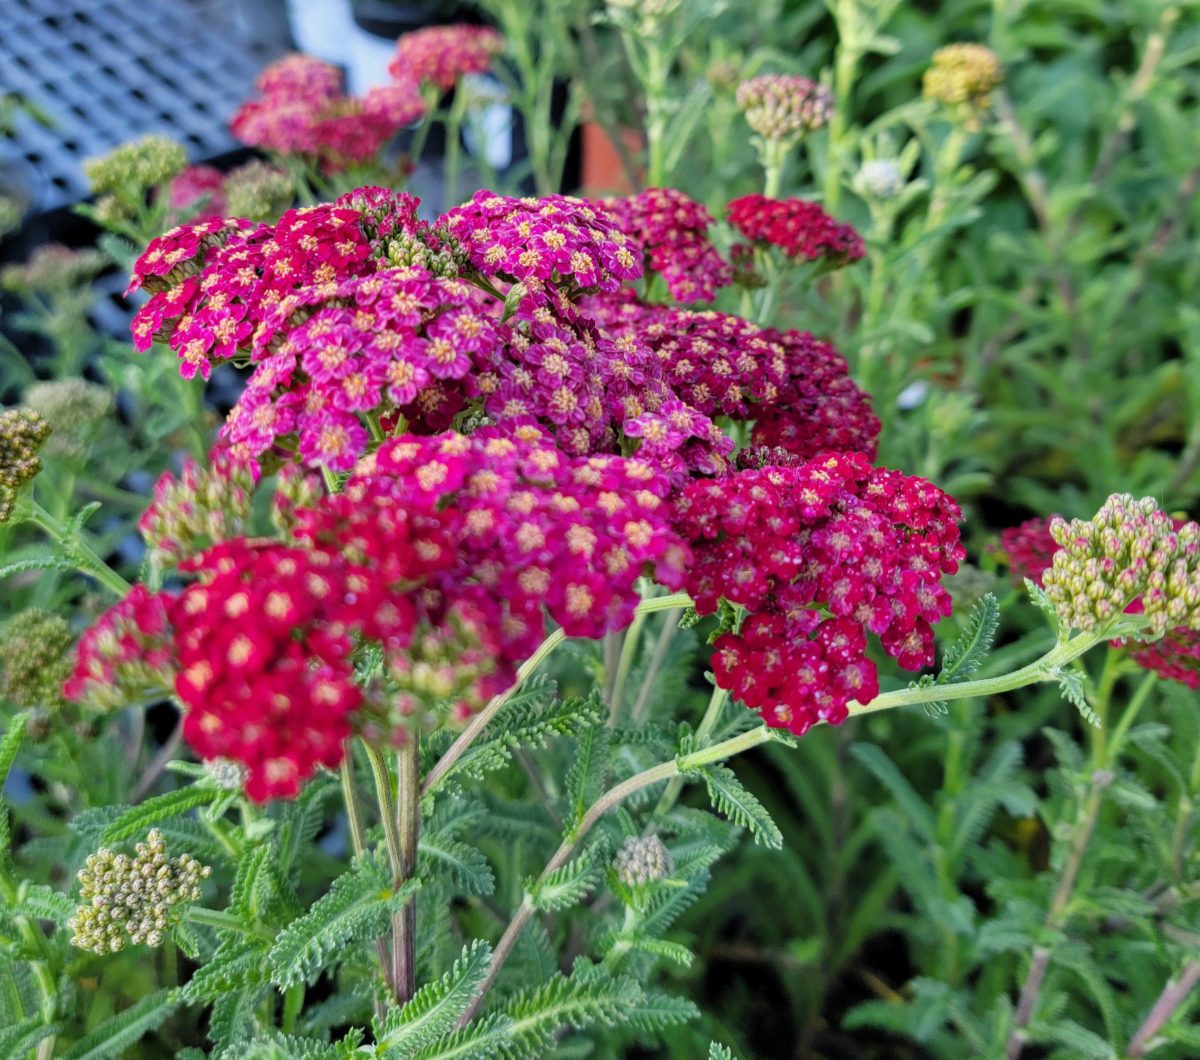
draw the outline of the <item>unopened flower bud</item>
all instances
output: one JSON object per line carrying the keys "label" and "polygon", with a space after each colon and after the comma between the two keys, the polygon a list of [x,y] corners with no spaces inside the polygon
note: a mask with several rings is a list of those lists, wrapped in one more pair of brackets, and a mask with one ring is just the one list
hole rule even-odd
{"label": "unopened flower bud", "polygon": [[741,82],[737,90],[737,101],[752,129],[767,141],[778,142],[792,141],[826,125],[833,112],[834,101],[832,91],[824,85],[801,76],[764,75]]}
{"label": "unopened flower bud", "polygon": [[674,869],[674,862],[670,853],[657,835],[643,837],[629,837],[614,857],[613,868],[618,879],[627,887],[641,886],[661,880],[669,876]]}
{"label": "unopened flower bud", "polygon": [[19,612],[0,627],[0,698],[20,708],[46,708],[54,711],[66,701],[61,686],[71,671],[70,651],[75,638],[66,619],[38,608],[31,608]]}
{"label": "unopened flower bud", "polygon": [[51,429],[46,419],[38,413],[24,409],[12,409],[0,413],[0,525],[8,521],[13,509],[17,492],[40,472],[43,467],[37,453],[49,436]]}
{"label": "unopened flower bud", "polygon": [[187,164],[187,155],[183,146],[167,137],[159,135],[149,135],[138,140],[122,144],[105,156],[84,161],[84,169],[94,193],[101,194],[122,192],[134,197],[142,195],[151,188],[166,182],[183,171]]}
{"label": "unopened flower bud", "polygon": [[902,193],[906,184],[902,171],[895,161],[884,159],[864,161],[854,179],[854,189],[865,198],[883,201],[894,199]]}

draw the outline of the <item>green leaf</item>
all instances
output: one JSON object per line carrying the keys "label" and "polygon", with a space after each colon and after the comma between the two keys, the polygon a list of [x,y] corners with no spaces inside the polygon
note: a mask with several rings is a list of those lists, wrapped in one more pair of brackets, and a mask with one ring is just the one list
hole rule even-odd
{"label": "green leaf", "polygon": [[80,532],[90,517],[102,508],[102,502],[94,501],[85,505],[66,522],[67,537],[76,537]]}
{"label": "green leaf", "polygon": [[413,1060],[493,1060],[512,1056],[513,1037],[511,1019],[502,1014],[494,1014],[481,1019],[475,1019],[467,1027],[455,1032],[424,1048],[413,1056]]}
{"label": "green leaf", "polygon": [[76,563],[58,554],[52,553],[44,553],[13,561],[0,567],[0,580],[22,573],[39,570],[74,571],[78,569]]}
{"label": "green leaf", "polygon": [[206,1001],[211,1002],[230,992],[243,989],[248,985],[258,985],[266,982],[266,971],[265,962],[267,947],[262,941],[238,939],[222,943],[210,961],[195,971],[180,993],[187,1002]]}
{"label": "green leaf", "polygon": [[56,891],[47,885],[34,883],[25,881],[21,883],[15,905],[6,911],[12,915],[25,916],[31,919],[52,921],[59,927],[65,927],[68,920],[75,910],[75,903],[69,896]]}
{"label": "green leaf", "polygon": [[105,844],[119,843],[135,836],[141,836],[162,820],[183,815],[191,810],[214,801],[220,793],[217,789],[193,785],[158,795],[124,811],[106,827],[100,841]]}
{"label": "green leaf", "polygon": [[708,1054],[708,1060],[735,1060],[734,1055],[728,1047],[714,1041],[710,1043]]}
{"label": "green leaf", "polygon": [[557,912],[571,907],[582,901],[596,885],[600,874],[593,854],[588,851],[550,873],[539,883],[528,888],[529,897],[535,909],[550,912]]}
{"label": "green leaf", "polygon": [[1063,670],[1058,675],[1060,692],[1065,699],[1075,707],[1083,719],[1089,724],[1096,728],[1101,728],[1101,722],[1099,717],[1088,701],[1082,678],[1076,670]]}
{"label": "green leaf", "polygon": [[261,918],[275,888],[271,864],[273,850],[265,843],[249,849],[239,864],[231,890],[229,904],[230,912],[251,923]]}
{"label": "green leaf", "polygon": [[239,1056],[234,1048],[257,1034],[260,1028],[256,1012],[269,991],[264,986],[231,991],[218,997],[213,1004],[208,1019],[207,1036],[214,1045],[228,1050],[223,1055]]}
{"label": "green leaf", "polygon": [[64,1060],[113,1060],[163,1023],[180,1004],[179,991],[160,990],[143,998],[135,1004],[107,1020],[63,1054]]}
{"label": "green leaf", "polygon": [[568,830],[573,830],[581,821],[588,808],[602,793],[607,770],[611,731],[605,725],[596,725],[583,731],[577,740],[574,759],[566,777],[566,789],[568,793],[568,810],[564,823]]}
{"label": "green leaf", "polygon": [[425,984],[404,1007],[392,1007],[381,1023],[376,1024],[376,1044],[381,1056],[396,1058],[410,1056],[452,1033],[486,977],[492,953],[491,947],[487,942],[477,939],[467,946],[448,972],[439,980]]}
{"label": "green leaf", "polygon": [[909,823],[928,844],[936,843],[933,812],[925,801],[914,789],[900,772],[893,761],[879,748],[870,744],[854,744],[850,753],[875,776],[889,791]]}
{"label": "green leaf", "polygon": [[749,829],[758,843],[772,849],[780,849],[783,844],[783,835],[759,800],[741,784],[732,770],[723,766],[706,766],[699,771],[706,784],[710,799],[714,807],[735,823]]}
{"label": "green leaf", "polygon": [[974,606],[959,637],[946,649],[936,684],[947,684],[961,682],[969,679],[979,671],[991,649],[999,623],[999,607],[995,594],[987,593]]}
{"label": "green leaf", "polygon": [[12,766],[18,752],[28,718],[28,714],[20,713],[13,716],[0,739],[0,792],[4,789]]}
{"label": "green leaf", "polygon": [[279,934],[268,956],[272,981],[283,988],[314,979],[327,964],[340,960],[350,943],[382,934],[392,913],[401,909],[419,888],[418,879],[409,879],[396,891],[392,890],[390,869],[376,855],[368,854],[354,860],[350,870],[334,880],[328,892],[314,903],[307,913],[293,921]]}
{"label": "green leaf", "polygon": [[0,1028],[0,1057],[15,1058],[25,1057],[35,1049],[39,1042],[59,1031],[58,1024],[44,1024],[40,1017],[35,1016],[7,1026]]}
{"label": "green leaf", "polygon": [[422,835],[419,841],[419,863],[423,871],[430,871],[446,878],[459,894],[470,895],[491,895],[495,888],[495,879],[490,865],[482,852],[464,842],[443,836]]}
{"label": "green leaf", "polygon": [[665,1028],[700,1019],[700,1012],[696,1005],[688,999],[669,994],[662,991],[647,991],[643,999],[627,1011],[625,1023],[630,1028],[637,1030],[640,1034],[654,1036]]}

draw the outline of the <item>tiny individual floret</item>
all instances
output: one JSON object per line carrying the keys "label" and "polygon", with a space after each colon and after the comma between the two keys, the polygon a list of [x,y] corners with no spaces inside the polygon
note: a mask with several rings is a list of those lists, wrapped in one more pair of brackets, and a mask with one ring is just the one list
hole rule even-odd
{"label": "tiny individual floret", "polygon": [[881,201],[889,201],[898,197],[905,190],[906,182],[902,171],[896,162],[888,159],[877,159],[864,162],[853,179],[853,185],[856,191],[865,198]]}
{"label": "tiny individual floret", "polygon": [[742,81],[737,88],[737,102],[751,128],[767,142],[790,143],[826,125],[833,111],[834,96],[829,88],[806,77],[770,74]]}
{"label": "tiny individual floret", "polygon": [[273,222],[292,205],[295,193],[291,179],[287,173],[261,160],[253,160],[229,172],[225,180],[223,188],[228,214],[260,222]]}
{"label": "tiny individual floret", "polygon": [[1127,494],[1113,494],[1091,520],[1053,520],[1049,529],[1059,548],[1041,582],[1065,627],[1086,631],[1103,630],[1136,604],[1144,617],[1143,639],[1156,640],[1178,629],[1200,630],[1200,525],[1193,522],[1179,524],[1159,508],[1153,498],[1137,500]]}
{"label": "tiny individual floret", "polygon": [[99,194],[113,194],[126,201],[142,198],[149,189],[165,183],[183,172],[187,164],[187,155],[183,145],[162,135],[151,134],[140,139],[122,144],[107,155],[84,161],[84,168],[93,192]]}
{"label": "tiny individual floret", "polygon": [[0,413],[0,525],[8,521],[12,513],[18,491],[41,471],[42,465],[38,452],[50,435],[51,427],[43,416],[28,409],[11,409]]}
{"label": "tiny individual floret", "polygon": [[614,857],[612,867],[619,881],[626,887],[639,887],[665,879],[674,871],[674,859],[657,834],[643,837],[632,836],[626,839]]}
{"label": "tiny individual floret", "polygon": [[71,669],[70,650],[74,642],[74,635],[68,622],[59,616],[39,608],[29,608],[17,613],[0,627],[0,700],[22,709],[33,708],[56,709],[65,702],[62,685]]}
{"label": "tiny individual floret", "polygon": [[968,118],[975,117],[990,106],[992,93],[1003,81],[1003,70],[997,55],[990,49],[977,43],[956,43],[939,49],[934,53],[931,66],[926,70],[923,80],[923,92],[926,98],[960,109]]}
{"label": "tiny individual floret", "polygon": [[459,78],[465,75],[486,73],[494,60],[504,49],[504,37],[493,28],[464,24],[431,27],[404,34],[398,39],[394,58],[388,68],[394,78],[417,85],[428,83],[445,92],[454,87]]}
{"label": "tiny individual floret", "polygon": [[155,829],[150,832],[144,842],[136,845],[134,858],[103,848],[89,856],[78,874],[81,902],[68,922],[73,933],[71,945],[102,955],[120,951],[129,943],[156,947],[162,944],[168,929],[179,920],[182,907],[201,898],[201,881],[211,875],[212,870],[187,853],[169,859],[162,831]]}
{"label": "tiny individual floret", "polygon": [[41,451],[47,457],[80,463],[86,458],[98,425],[111,416],[115,408],[114,393],[107,388],[78,377],[35,383],[27,389],[23,398],[25,406],[43,416],[51,426],[51,434]]}

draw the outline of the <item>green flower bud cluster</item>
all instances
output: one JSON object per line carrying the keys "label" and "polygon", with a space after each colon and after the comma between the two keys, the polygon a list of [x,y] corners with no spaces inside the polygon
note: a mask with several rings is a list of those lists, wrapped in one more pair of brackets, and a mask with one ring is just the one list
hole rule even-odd
{"label": "green flower bud cluster", "polygon": [[314,508],[325,494],[325,487],[320,477],[294,464],[283,465],[278,472],[271,512],[271,523],[278,532],[290,537],[297,525],[296,513],[298,509]]}
{"label": "green flower bud cluster", "polygon": [[202,865],[188,853],[168,859],[163,834],[157,829],[150,832],[145,842],[137,844],[134,858],[104,848],[89,856],[79,875],[82,902],[68,923],[74,933],[71,942],[76,947],[100,954],[119,952],[128,942],[157,946],[162,943],[166,931],[177,918],[179,906],[199,900],[201,893],[200,881],[211,874],[211,867]]}
{"label": "green flower bud cluster", "polygon": [[17,492],[40,472],[43,467],[37,453],[50,434],[50,425],[44,417],[33,411],[24,409],[9,409],[0,414],[0,526],[11,517]]}
{"label": "green flower bud cluster", "polygon": [[241,763],[227,758],[219,757],[205,761],[204,766],[208,777],[217,788],[226,791],[238,791],[242,790],[249,775],[248,769]]}
{"label": "green flower bud cluster", "polygon": [[37,383],[28,388],[24,396],[24,405],[43,416],[50,425],[52,432],[43,449],[44,456],[81,463],[87,456],[97,425],[111,415],[115,408],[114,395],[109,389],[81,378],[76,377]]}
{"label": "green flower bud cluster", "polygon": [[674,860],[657,834],[644,837],[628,837],[615,856],[613,862],[613,869],[619,881],[627,887],[641,886],[667,878],[674,870]]}
{"label": "green flower bud cluster", "polygon": [[863,197],[880,201],[888,201],[896,198],[904,191],[906,184],[904,176],[898,164],[892,160],[878,159],[864,162],[855,176],[853,182],[854,190]]}
{"label": "green flower bud cluster", "polygon": [[925,73],[923,81],[923,93],[926,98],[973,113],[987,109],[991,102],[990,93],[1003,83],[1003,70],[997,55],[985,46],[973,43],[957,43],[939,49],[933,54],[932,64]]}
{"label": "green flower bud cluster", "polygon": [[772,74],[753,78],[740,83],[736,93],[737,102],[751,128],[768,142],[784,143],[797,140],[807,133],[827,125],[834,109],[834,95],[828,87],[804,77]]}
{"label": "green flower bud cluster", "polygon": [[388,237],[384,253],[389,264],[394,267],[421,267],[436,276],[451,279],[460,277],[467,265],[467,256],[459,241],[441,227],[435,227],[419,232],[408,232],[398,229]]}
{"label": "green flower bud cluster", "polygon": [[25,262],[6,266],[0,273],[0,288],[19,294],[26,294],[44,292],[55,294],[69,293],[88,283],[109,264],[101,252],[91,248],[73,249],[61,244],[50,243],[40,246]]}
{"label": "green flower bud cluster", "polygon": [[243,534],[249,526],[256,475],[253,465],[220,455],[204,466],[189,459],[179,479],[167,471],[156,484],[153,502],[139,521],[139,529],[147,545],[150,561],[160,567],[175,566],[214,544]]}
{"label": "green flower bud cluster", "polygon": [[0,627],[0,699],[22,709],[36,708],[57,709],[66,701],[61,687],[72,669],[71,650],[75,639],[69,623],[61,617],[39,608],[29,608],[17,613]]}
{"label": "green flower bud cluster", "polygon": [[1148,626],[1140,637],[1153,640],[1181,627],[1200,631],[1200,524],[1177,522],[1159,509],[1153,498],[1136,499],[1126,493],[1112,495],[1090,521],[1054,519],[1049,530],[1059,548],[1043,578],[1043,589],[1066,627],[1087,631],[1103,629],[1133,605],[1144,614]]}
{"label": "green flower bud cluster", "polygon": [[228,215],[263,222],[275,222],[292,204],[295,194],[291,180],[286,173],[260,160],[254,160],[231,171],[226,179],[223,187]]}
{"label": "green flower bud cluster", "polygon": [[85,161],[83,167],[95,194],[114,194],[123,199],[141,198],[151,188],[165,183],[183,171],[188,163],[185,149],[181,144],[165,136],[152,134],[120,145],[107,155]]}

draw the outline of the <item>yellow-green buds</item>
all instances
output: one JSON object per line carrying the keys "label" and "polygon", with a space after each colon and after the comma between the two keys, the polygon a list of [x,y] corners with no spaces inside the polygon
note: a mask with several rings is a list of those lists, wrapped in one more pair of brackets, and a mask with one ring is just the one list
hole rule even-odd
{"label": "yellow-green buds", "polygon": [[74,643],[74,635],[68,622],[59,616],[38,608],[30,608],[17,613],[0,627],[0,699],[22,709],[35,708],[55,709],[65,702],[62,686],[72,668],[71,649]]}
{"label": "yellow-green buds", "polygon": [[254,160],[231,171],[225,181],[223,188],[228,215],[263,222],[273,222],[292,205],[294,194],[292,182],[286,173],[260,160]]}
{"label": "yellow-green buds", "polygon": [[991,94],[1003,81],[1003,70],[997,56],[987,46],[971,43],[957,43],[939,49],[934,53],[931,65],[924,74],[923,91],[926,98],[960,109],[968,117],[974,117],[991,105]]}
{"label": "yellow-green buds", "polygon": [[200,881],[212,874],[211,870],[186,853],[174,858],[168,858],[163,834],[157,829],[150,832],[145,842],[137,844],[134,858],[104,848],[89,856],[84,867],[79,873],[81,903],[68,922],[74,934],[70,942],[77,947],[101,954],[118,952],[129,942],[157,946],[162,943],[166,931],[177,919],[179,906],[199,900],[201,894]]}
{"label": "yellow-green buds", "polygon": [[24,405],[43,416],[50,425],[52,432],[42,451],[46,457],[81,462],[86,458],[98,424],[110,416],[115,408],[113,392],[79,377],[35,383],[24,394]]}
{"label": "yellow-green buds", "polygon": [[1174,629],[1200,629],[1200,524],[1177,521],[1160,510],[1153,498],[1136,499],[1126,493],[1112,495],[1091,520],[1053,520],[1049,531],[1060,548],[1042,579],[1045,592],[1066,627],[1087,631],[1102,629],[1128,610],[1141,611],[1146,619],[1145,639],[1158,639]]}
{"label": "yellow-green buds", "polygon": [[107,155],[85,161],[84,168],[94,193],[101,194],[112,193],[122,197],[143,195],[151,188],[166,182],[183,171],[187,164],[186,152],[183,146],[170,138],[159,135],[148,135],[139,140],[123,143]]}
{"label": "yellow-green buds", "polygon": [[42,465],[38,455],[39,449],[49,436],[51,428],[46,419],[37,413],[26,409],[12,409],[0,413],[0,524],[7,522],[13,511],[17,492],[41,471]]}

